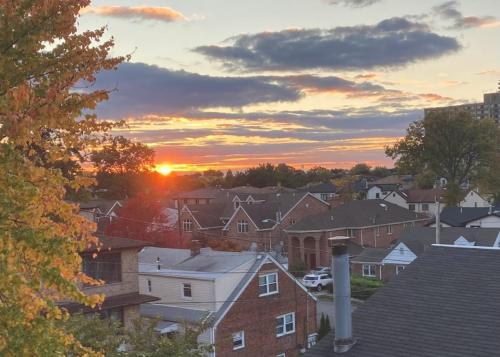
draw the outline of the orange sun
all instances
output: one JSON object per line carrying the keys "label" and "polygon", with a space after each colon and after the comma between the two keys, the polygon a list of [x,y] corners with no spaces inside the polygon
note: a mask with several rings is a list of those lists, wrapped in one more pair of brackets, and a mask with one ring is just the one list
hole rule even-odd
{"label": "orange sun", "polygon": [[167,164],[161,164],[155,166],[155,171],[156,171],[162,175],[168,176],[166,175],[168,175],[172,172],[172,168]]}

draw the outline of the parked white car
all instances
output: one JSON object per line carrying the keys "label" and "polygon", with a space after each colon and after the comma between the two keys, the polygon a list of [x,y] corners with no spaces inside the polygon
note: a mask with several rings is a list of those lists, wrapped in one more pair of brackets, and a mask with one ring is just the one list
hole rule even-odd
{"label": "parked white car", "polygon": [[308,274],[304,276],[302,280],[302,284],[306,287],[312,289],[316,289],[317,291],[321,291],[322,289],[328,285],[333,284],[333,280],[330,274]]}

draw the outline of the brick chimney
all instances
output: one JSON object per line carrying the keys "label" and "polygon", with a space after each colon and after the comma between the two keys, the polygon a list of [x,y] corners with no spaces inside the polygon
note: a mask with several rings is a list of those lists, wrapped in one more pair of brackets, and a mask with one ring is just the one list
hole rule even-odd
{"label": "brick chimney", "polygon": [[349,261],[349,257],[347,249],[347,245],[343,242],[338,243],[334,242],[332,249],[332,266],[334,286],[334,309],[335,325],[334,348],[334,353],[344,353],[350,350],[355,343],[352,333],[352,318],[351,295]]}

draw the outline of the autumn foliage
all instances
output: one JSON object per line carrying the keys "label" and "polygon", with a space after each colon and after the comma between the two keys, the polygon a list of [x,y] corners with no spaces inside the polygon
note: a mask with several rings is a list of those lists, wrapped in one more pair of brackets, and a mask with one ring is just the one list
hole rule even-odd
{"label": "autumn foliage", "polygon": [[74,91],[80,82],[92,83],[99,71],[112,69],[125,58],[108,56],[114,40],[103,40],[104,28],[79,33],[76,26],[80,10],[90,4],[90,0],[0,0],[0,236],[0,356],[101,355],[80,344],[75,337],[61,329],[56,322],[67,317],[66,313],[57,306],[57,301],[70,300],[92,306],[103,299],[99,296],[87,296],[79,289],[82,283],[93,283],[81,273],[81,259],[78,252],[97,240],[92,236],[95,226],[78,215],[78,207],[65,201],[65,187],[75,189],[93,183],[89,179],[78,175],[64,176],[59,167],[61,162],[72,162],[102,143],[104,133],[115,125],[99,121],[91,112],[101,100],[107,99],[108,93],[103,90]]}

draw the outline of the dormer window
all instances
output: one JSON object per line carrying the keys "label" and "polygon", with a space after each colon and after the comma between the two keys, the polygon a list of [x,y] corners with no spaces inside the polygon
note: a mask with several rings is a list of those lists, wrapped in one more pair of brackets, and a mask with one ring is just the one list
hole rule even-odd
{"label": "dormer window", "polygon": [[237,222],[237,232],[240,233],[248,233],[249,229],[249,227],[248,222],[244,220],[241,220]]}

